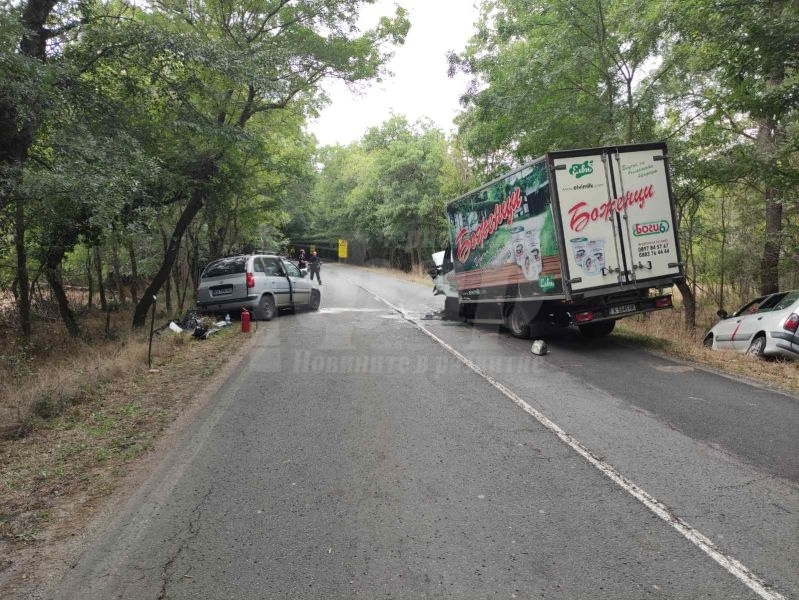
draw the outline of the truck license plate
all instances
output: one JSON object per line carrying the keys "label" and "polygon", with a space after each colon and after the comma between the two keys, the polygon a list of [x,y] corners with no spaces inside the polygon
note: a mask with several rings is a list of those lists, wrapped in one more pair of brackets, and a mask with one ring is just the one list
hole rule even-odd
{"label": "truck license plate", "polygon": [[628,305],[623,305],[610,308],[609,313],[611,315],[616,315],[628,313],[633,312],[637,309],[635,304],[626,304]]}

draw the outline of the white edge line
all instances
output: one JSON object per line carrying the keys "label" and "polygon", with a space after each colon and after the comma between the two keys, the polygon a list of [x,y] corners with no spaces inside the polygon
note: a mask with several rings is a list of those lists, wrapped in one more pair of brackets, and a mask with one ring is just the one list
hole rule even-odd
{"label": "white edge line", "polygon": [[784,596],[775,591],[747,567],[735,558],[721,551],[714,542],[672,512],[667,506],[625,477],[611,465],[595,455],[580,442],[543,414],[531,406],[511,390],[482,370],[465,356],[450,346],[446,342],[406,315],[405,311],[368,289],[356,283],[352,282],[400,314],[410,323],[434,340],[544,426],[606,476],[643,504],[653,513],[667,523],[704,552],[727,571],[765,600],[785,600]]}

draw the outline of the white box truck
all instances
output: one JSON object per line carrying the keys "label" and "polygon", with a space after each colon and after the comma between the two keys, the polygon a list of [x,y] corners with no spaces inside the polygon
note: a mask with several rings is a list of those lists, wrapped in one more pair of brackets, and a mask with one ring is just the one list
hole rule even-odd
{"label": "white box truck", "polygon": [[447,207],[450,243],[446,251],[436,253],[435,292],[446,294],[446,312],[474,321],[502,322],[516,337],[528,337],[538,324],[576,325],[585,336],[594,337],[610,334],[619,318],[672,307],[671,286],[683,277],[665,142],[552,152],[448,203]]}

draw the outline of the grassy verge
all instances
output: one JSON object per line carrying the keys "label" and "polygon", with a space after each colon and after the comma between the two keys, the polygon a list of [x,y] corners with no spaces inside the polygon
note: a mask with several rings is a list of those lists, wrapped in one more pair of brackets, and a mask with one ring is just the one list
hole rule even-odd
{"label": "grassy verge", "polygon": [[[0,546],[10,550],[20,546],[53,541],[74,532],[91,513],[97,501],[117,489],[137,458],[151,449],[166,427],[191,403],[195,390],[207,385],[208,378],[221,369],[242,341],[235,325],[203,341],[165,331],[154,343],[152,370],[147,367],[147,339],[142,337],[113,342],[57,341],[62,351],[55,354],[43,353],[36,359],[43,365],[15,375],[13,384],[21,390],[16,399],[13,413],[23,418],[23,436],[0,440]],[[8,406],[10,386],[7,386],[3,398]]]}
{"label": "grassy verge", "polygon": [[619,321],[613,336],[621,341],[701,364],[721,372],[753,380],[764,385],[799,394],[799,362],[783,360],[763,360],[728,351],[715,351],[703,347],[702,338],[712,322],[712,318],[704,317],[708,327],[700,327],[693,331],[687,331],[682,321],[679,308],[672,311],[662,311],[650,314],[644,318],[630,318]]}

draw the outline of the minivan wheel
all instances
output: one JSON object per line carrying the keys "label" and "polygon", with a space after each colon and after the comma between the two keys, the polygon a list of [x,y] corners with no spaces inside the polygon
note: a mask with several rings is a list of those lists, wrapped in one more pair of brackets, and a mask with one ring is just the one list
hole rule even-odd
{"label": "minivan wheel", "polygon": [[256,315],[259,320],[268,321],[274,318],[276,314],[276,308],[274,300],[270,295],[264,295],[259,302]]}
{"label": "minivan wheel", "polygon": [[760,334],[753,339],[746,351],[746,355],[751,356],[758,358],[763,358],[766,344],[766,339],[764,334]]}
{"label": "minivan wheel", "polygon": [[309,309],[313,311],[318,310],[320,305],[321,299],[321,293],[315,289],[311,291],[309,303]]}
{"label": "minivan wheel", "polygon": [[706,348],[712,348],[713,344],[713,336],[714,335],[710,334],[704,338],[703,342],[703,346]]}

